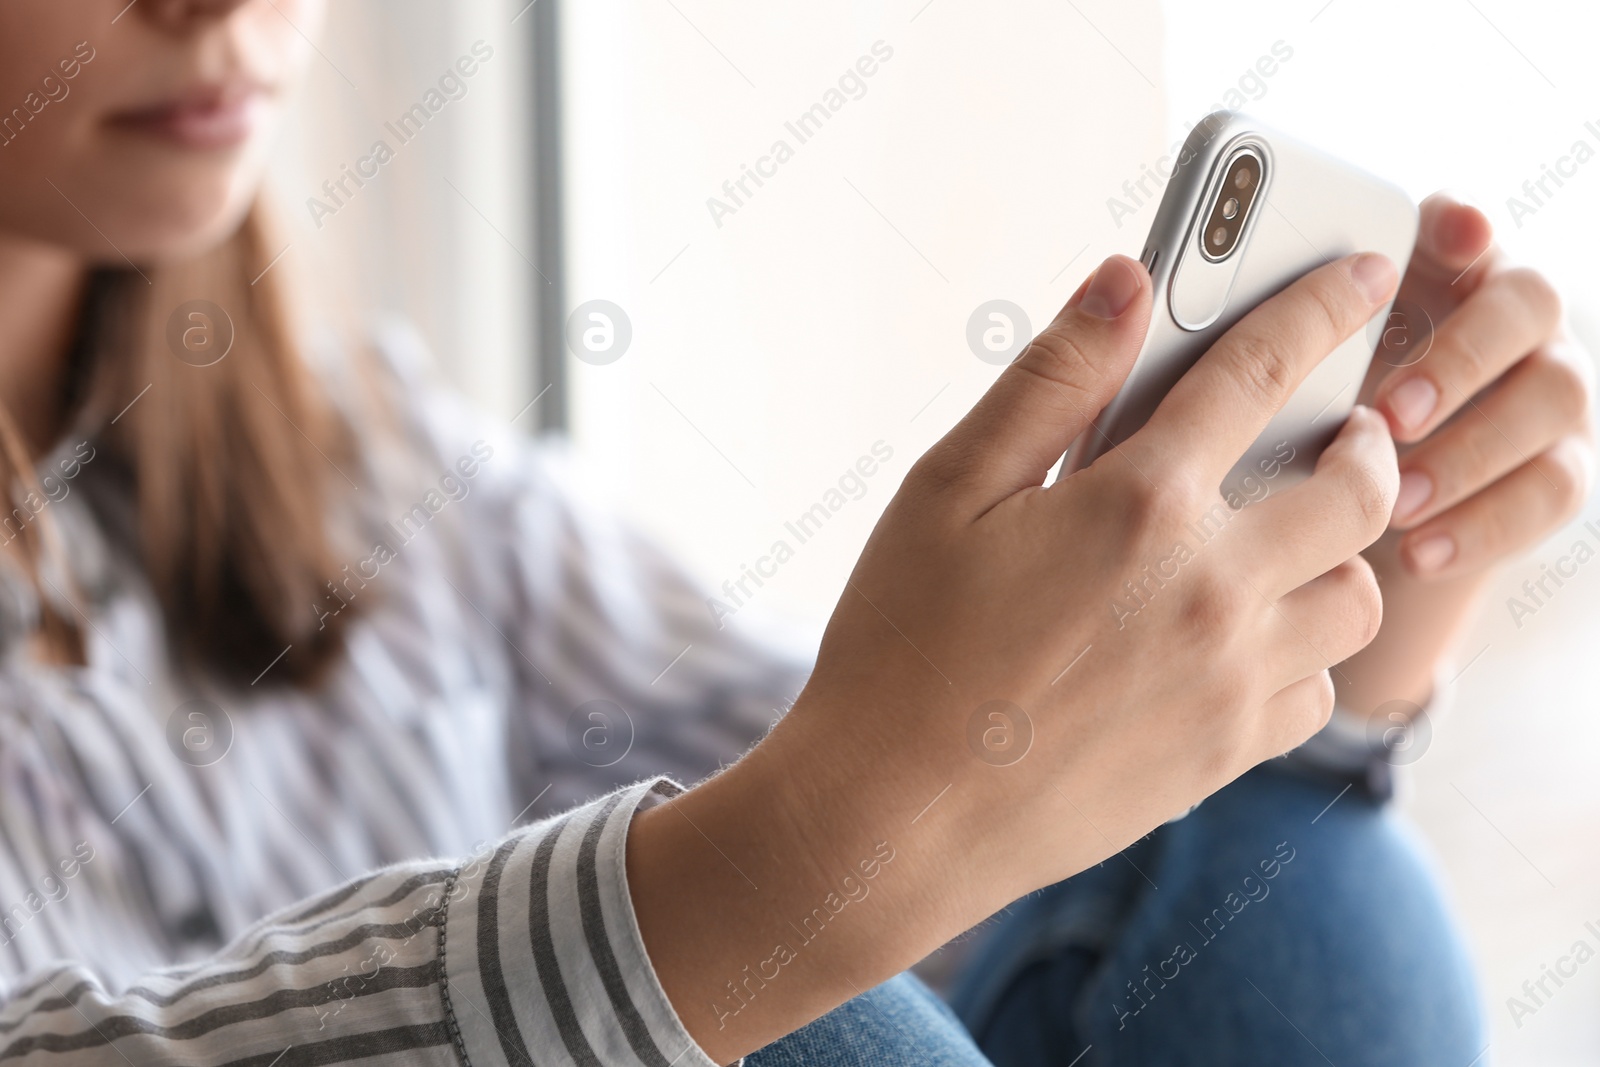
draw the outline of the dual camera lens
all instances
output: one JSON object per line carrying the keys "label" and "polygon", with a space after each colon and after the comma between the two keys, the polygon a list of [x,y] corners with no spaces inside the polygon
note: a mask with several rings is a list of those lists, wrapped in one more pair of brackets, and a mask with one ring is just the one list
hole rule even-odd
{"label": "dual camera lens", "polygon": [[1207,258],[1216,261],[1226,258],[1235,248],[1261,185],[1262,161],[1253,148],[1240,149],[1229,161],[1203,232],[1205,236],[1202,249]]}

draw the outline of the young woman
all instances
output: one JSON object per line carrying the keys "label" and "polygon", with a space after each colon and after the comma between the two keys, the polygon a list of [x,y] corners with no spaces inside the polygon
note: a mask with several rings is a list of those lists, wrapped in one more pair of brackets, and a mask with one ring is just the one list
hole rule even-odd
{"label": "young woman", "polygon": [[[0,1058],[43,1064],[315,1065],[362,1059],[515,1067],[526,1064],[901,1063],[1085,1063],[1467,1063],[1481,1048],[1472,982],[1428,872],[1368,781],[1364,718],[1392,699],[1426,703],[1434,669],[1495,563],[1551,531],[1579,506],[1592,454],[1584,358],[1559,338],[1557,302],[1540,276],[1503,265],[1481,213],[1439,197],[1426,203],[1420,252],[1403,284],[1381,256],[1353,256],[1317,270],[1245,319],[1188,375],[1141,434],[1088,470],[1043,490],[1045,472],[1127,372],[1151,311],[1149,278],[1122,256],[1100,265],[1036,342],[908,476],[861,556],[811,671],[711,623],[694,588],[651,547],[588,505],[562,457],[506,436],[436,391],[403,331],[379,331],[371,346],[313,341],[285,319],[276,250],[254,202],[272,125],[320,19],[320,0],[23,0],[0,6],[0,443],[12,496],[1,563]],[[1244,509],[1136,619],[1119,628],[1104,604],[1216,503],[1219,479],[1315,362],[1370,318],[1397,287],[1439,325],[1430,358],[1380,380],[1307,481]],[[903,970],[949,938],[1043,886],[1001,924],[960,998],[968,1031]],[[1328,722],[1337,689],[1344,733],[1261,768]],[[999,725],[1023,756],[995,758],[982,734]]]}

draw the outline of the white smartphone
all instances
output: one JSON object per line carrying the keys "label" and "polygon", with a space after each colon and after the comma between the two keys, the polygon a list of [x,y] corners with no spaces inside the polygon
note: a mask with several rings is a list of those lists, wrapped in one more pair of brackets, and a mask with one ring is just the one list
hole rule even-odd
{"label": "white smartphone", "polygon": [[[1092,426],[1068,449],[1063,473],[1085,467],[1142,428],[1166,393],[1217,339],[1250,310],[1313,268],[1358,250],[1384,253],[1403,273],[1416,239],[1419,212],[1400,188],[1240,114],[1221,110],[1204,118],[1186,138],[1141,256],[1154,284],[1154,318],[1125,385]],[[1267,478],[1275,491],[1306,477],[1353,407],[1391,309],[1387,304],[1368,324],[1328,355],[1309,375],[1219,487],[1255,500]]]}

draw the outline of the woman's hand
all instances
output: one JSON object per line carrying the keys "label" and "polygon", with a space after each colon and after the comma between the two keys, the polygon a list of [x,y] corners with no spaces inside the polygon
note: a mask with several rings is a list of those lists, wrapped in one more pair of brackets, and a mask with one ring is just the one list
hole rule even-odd
{"label": "woman's hand", "polygon": [[[1263,760],[1296,746],[1324,723],[1332,697],[1326,669],[1371,639],[1381,615],[1376,583],[1356,553],[1384,530],[1396,488],[1392,445],[1380,418],[1359,409],[1307,481],[1235,511],[1216,488],[1313,366],[1343,339],[1361,328],[1394,289],[1394,267],[1380,256],[1328,264],[1243,319],[1184,377],[1140,432],[1087,469],[1040,488],[1057,457],[1117,392],[1146,327],[1148,278],[1132,261],[1112,259],[965,419],[915,465],[869,541],[831,622],[796,717],[829,738],[869,738],[921,767],[948,757],[955,791],[996,788],[969,829],[977,841],[994,834],[996,812],[1036,809],[1037,823],[1011,817],[1009,898],[1094,864]],[[974,773],[967,729],[996,700],[1012,704],[1013,729],[1032,732],[1031,752],[1002,775]],[[1075,847],[1019,848],[1045,826],[1082,830]],[[932,797],[907,792],[908,817]]]}
{"label": "woman's hand", "polygon": [[1389,534],[1366,554],[1383,582],[1386,622],[1374,644],[1335,673],[1342,702],[1364,715],[1392,700],[1426,703],[1439,660],[1472,617],[1474,604],[1496,565],[1538,543],[1575,515],[1587,494],[1594,466],[1595,429],[1591,403],[1593,368],[1589,355],[1563,334],[1559,299],[1548,281],[1530,269],[1511,266],[1493,242],[1492,226],[1479,210],[1437,193],[1423,203],[1418,246],[1400,289],[1390,328],[1366,386],[1401,445],[1401,485]]}
{"label": "woman's hand", "polygon": [[[1577,514],[1588,489],[1594,464],[1594,425],[1590,403],[1593,373],[1591,358],[1562,334],[1560,300],[1548,280],[1531,269],[1510,266],[1492,240],[1492,226],[1477,209],[1436,194],[1422,204],[1421,239],[1398,296],[1403,315],[1431,324],[1431,347],[1411,364],[1392,369],[1379,357],[1376,407],[1386,415],[1396,440],[1410,446],[1400,463],[1402,477],[1392,525],[1406,533],[1399,543],[1400,560],[1418,577],[1447,577],[1485,569],[1535,544]],[[1415,343],[1428,344],[1426,327]]]}
{"label": "woman's hand", "polygon": [[1216,488],[1317,361],[1366,324],[1397,284],[1394,265],[1370,254],[1320,267],[1248,315],[1196,363],[1139,433],[1089,467],[1043,488],[1050,467],[1121,386],[1149,323],[1151,287],[1143,268],[1125,257],[1108,259],[972,411],[913,467],[872,535],[827,629],[814,675],[792,711],[746,759],[712,781],[636,818],[627,857],[639,924],[667,994],[708,1054],[726,1061],[773,1040],[900,970],[1012,899],[1104,859],[1261,761],[1295,746],[1326,722],[1333,698],[1327,671],[1375,634],[1381,610],[1373,574],[1357,554],[1385,529],[1398,483],[1392,440],[1376,413],[1359,408],[1306,481],[1236,510]]}

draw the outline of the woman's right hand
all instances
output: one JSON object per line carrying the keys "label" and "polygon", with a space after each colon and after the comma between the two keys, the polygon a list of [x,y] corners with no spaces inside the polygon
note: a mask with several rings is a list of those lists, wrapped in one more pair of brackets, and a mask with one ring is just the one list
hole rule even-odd
{"label": "woman's right hand", "polygon": [[[1370,319],[1396,287],[1396,268],[1381,256],[1363,254],[1315,270],[1243,318],[1183,378],[1141,431],[1088,467],[1043,488],[1050,467],[1120,388],[1148,328],[1152,288],[1143,267],[1121,256],[1107,260],[971,412],[913,467],[872,535],[829,624],[814,674],[792,711],[746,759],[720,777],[636,819],[628,857],[640,926],[666,991],[706,1051],[725,1060],[759,1047],[896,972],[1010,900],[1102,860],[1254,766],[1301,743],[1327,720],[1333,697],[1327,670],[1373,638],[1382,612],[1375,580],[1359,553],[1384,531],[1398,485],[1394,449],[1382,418],[1358,408],[1308,479],[1235,512],[1217,486],[1314,365]],[[837,914],[855,932],[810,940],[772,983],[779,994],[727,1000],[744,963],[771,958],[771,946],[885,843],[897,857],[876,874],[871,897]],[[1009,730],[1009,744],[993,750],[984,734]],[[740,1010],[705,1013],[719,997]]]}

